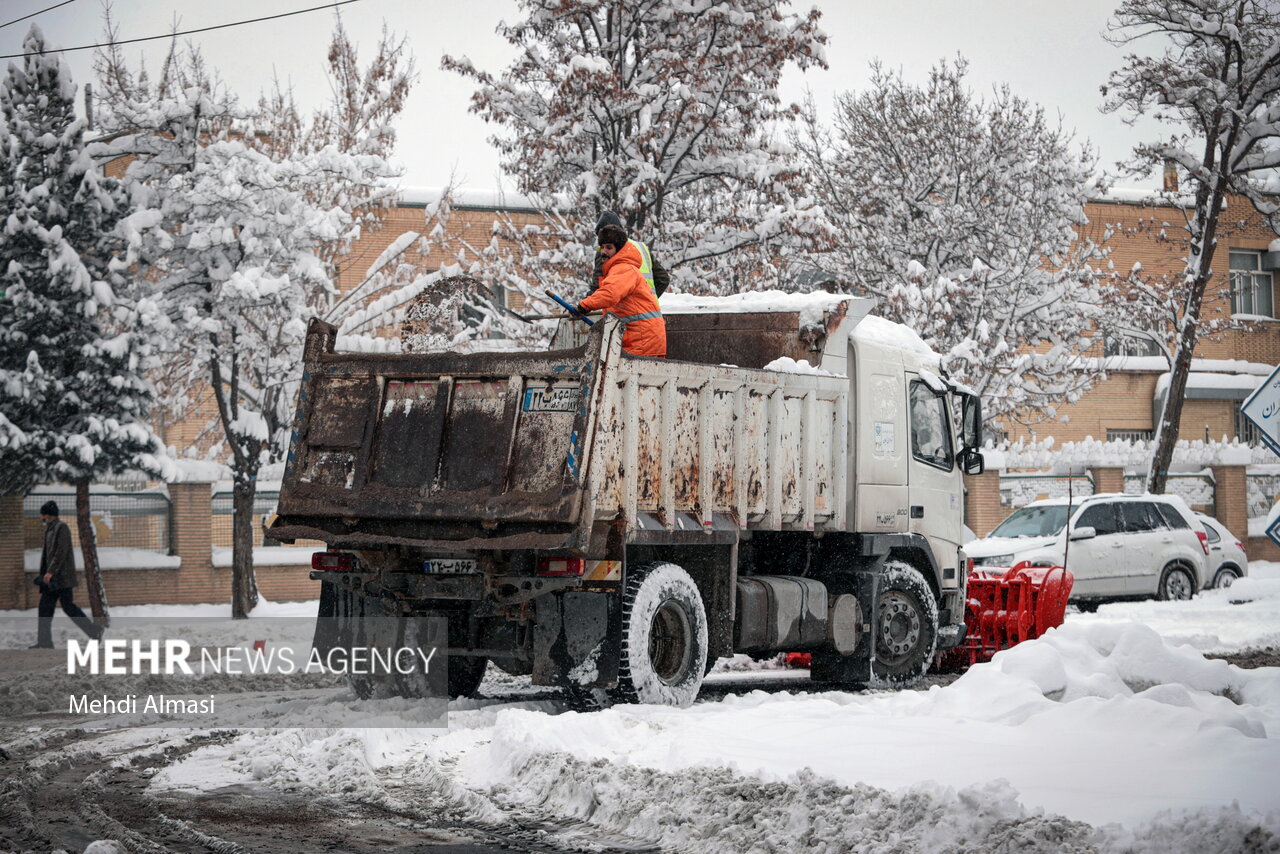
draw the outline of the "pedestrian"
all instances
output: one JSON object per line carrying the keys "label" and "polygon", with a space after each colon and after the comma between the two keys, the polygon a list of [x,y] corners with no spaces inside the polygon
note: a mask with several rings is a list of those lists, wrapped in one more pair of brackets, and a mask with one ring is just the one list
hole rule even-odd
{"label": "pedestrian", "polygon": [[55,501],[49,500],[42,505],[40,512],[45,528],[40,567],[35,582],[42,592],[38,608],[38,640],[31,648],[53,648],[51,621],[56,607],[60,602],[63,612],[92,639],[100,639],[103,631],[73,601],[74,589],[77,583],[75,563],[69,527],[59,519],[59,509]]}
{"label": "pedestrian", "polygon": [[629,241],[624,227],[610,224],[599,230],[600,252],[603,258],[602,271],[598,289],[578,304],[578,311],[583,314],[598,310],[615,314],[626,326],[621,346],[625,351],[634,355],[662,357],[666,356],[666,331],[655,291],[640,271],[644,260],[636,243]]}
{"label": "pedestrian", "polygon": [[[649,247],[644,243],[629,237],[628,242],[640,252],[642,261],[640,271],[654,292],[655,297],[661,297],[669,285],[669,273],[654,257]],[[604,210],[595,227],[598,245],[600,231],[607,226],[615,226],[625,230],[625,226],[618,214],[610,210]],[[603,264],[605,260],[598,247],[595,256],[592,286],[598,289],[600,280],[603,276]]]}

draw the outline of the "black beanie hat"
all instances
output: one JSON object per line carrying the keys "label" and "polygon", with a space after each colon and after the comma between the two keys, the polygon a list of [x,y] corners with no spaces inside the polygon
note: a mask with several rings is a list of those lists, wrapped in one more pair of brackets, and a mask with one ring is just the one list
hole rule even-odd
{"label": "black beanie hat", "polygon": [[626,244],[628,239],[626,231],[622,227],[613,225],[607,225],[597,231],[597,237],[599,244],[611,244],[619,249]]}
{"label": "black beanie hat", "polygon": [[55,517],[59,516],[59,510],[55,501],[49,500],[42,505],[40,511],[41,514]]}
{"label": "black beanie hat", "polygon": [[625,230],[624,224],[618,214],[610,210],[603,210],[595,227],[595,231],[598,232],[603,228],[610,225],[616,226]]}

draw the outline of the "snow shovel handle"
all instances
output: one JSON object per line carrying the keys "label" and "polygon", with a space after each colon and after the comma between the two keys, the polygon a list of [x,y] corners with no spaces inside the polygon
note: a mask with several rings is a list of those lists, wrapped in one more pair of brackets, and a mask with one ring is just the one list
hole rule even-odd
{"label": "snow shovel handle", "polygon": [[571,316],[575,317],[581,320],[589,326],[594,325],[594,322],[578,312],[577,308],[566,301],[548,289],[545,294],[570,312]]}

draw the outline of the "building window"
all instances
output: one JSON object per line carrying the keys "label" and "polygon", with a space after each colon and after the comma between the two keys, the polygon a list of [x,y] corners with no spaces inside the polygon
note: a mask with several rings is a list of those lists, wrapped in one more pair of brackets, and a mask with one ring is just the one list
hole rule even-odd
{"label": "building window", "polygon": [[1162,352],[1158,344],[1148,336],[1136,333],[1122,333],[1106,332],[1103,337],[1104,351],[1104,356],[1161,356]]}
{"label": "building window", "polygon": [[1118,429],[1106,428],[1107,441],[1152,441],[1154,438],[1154,429],[1132,429],[1124,428]]}
{"label": "building window", "polygon": [[1274,317],[1273,290],[1272,273],[1261,269],[1261,252],[1233,250],[1229,252],[1230,284],[1232,299],[1232,310],[1234,315],[1248,315]]}

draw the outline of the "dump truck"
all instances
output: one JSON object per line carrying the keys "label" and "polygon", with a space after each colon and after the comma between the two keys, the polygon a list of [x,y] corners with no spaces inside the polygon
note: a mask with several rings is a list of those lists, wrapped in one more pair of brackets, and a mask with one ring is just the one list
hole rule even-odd
{"label": "dump truck", "polygon": [[[318,320],[308,328],[296,420],[271,538],[322,540],[329,550],[315,553],[311,577],[322,582],[320,618],[333,628],[317,644],[341,643],[374,616],[444,620],[450,697],[476,693],[488,663],[578,696],[609,696],[613,701],[688,705],[717,658],[809,650],[813,679],[845,686],[909,684],[922,676],[939,650],[955,648],[965,636],[964,474],[981,472],[981,403],[974,393],[940,374],[937,357],[904,327],[870,315],[872,300],[822,294],[724,298],[664,297],[668,358],[636,357],[621,350],[623,325],[610,315],[591,327],[564,321],[548,352],[394,353],[336,352],[336,329]],[[356,686],[361,693],[412,694],[411,685],[373,680]]]}

